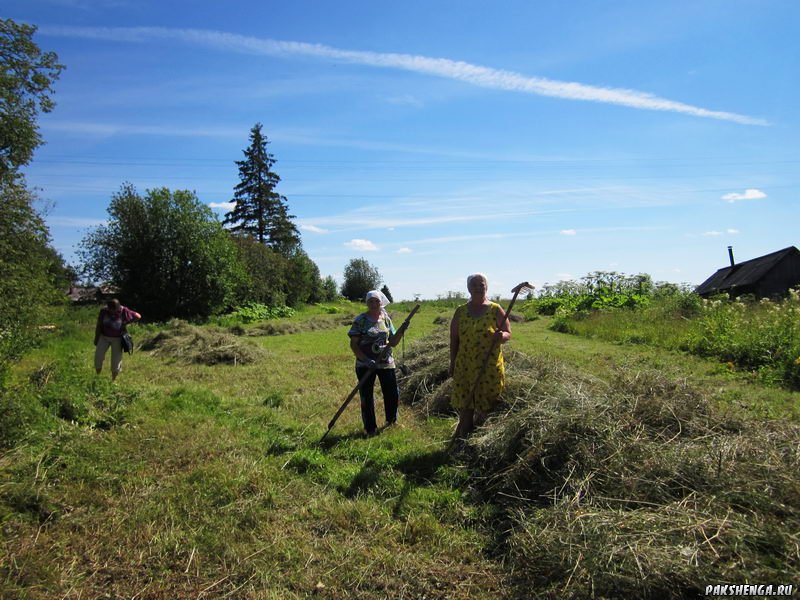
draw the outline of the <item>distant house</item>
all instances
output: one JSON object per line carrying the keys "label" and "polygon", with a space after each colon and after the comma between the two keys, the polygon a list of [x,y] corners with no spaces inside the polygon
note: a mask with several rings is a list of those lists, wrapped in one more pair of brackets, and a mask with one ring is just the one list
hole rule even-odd
{"label": "distant house", "polygon": [[778,298],[786,295],[789,289],[800,285],[800,250],[793,246],[756,258],[739,263],[734,262],[732,248],[728,246],[731,265],[720,269],[695,289],[696,293],[705,298],[720,293],[726,293],[733,297],[751,293],[758,298]]}
{"label": "distant house", "polygon": [[107,301],[119,294],[119,289],[115,287],[107,285],[95,286],[80,286],[72,285],[66,293],[73,303],[80,304],[87,304],[102,303]]}

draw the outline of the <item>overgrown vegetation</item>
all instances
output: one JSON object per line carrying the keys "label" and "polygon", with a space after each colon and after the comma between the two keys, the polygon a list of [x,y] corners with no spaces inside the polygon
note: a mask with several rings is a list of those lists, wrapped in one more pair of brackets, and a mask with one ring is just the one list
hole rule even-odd
{"label": "overgrown vegetation", "polygon": [[290,317],[295,314],[295,310],[287,306],[270,306],[258,303],[248,303],[231,312],[214,319],[217,324],[224,326],[230,326],[254,323],[255,322]]}
{"label": "overgrown vegetation", "polygon": [[703,303],[700,315],[694,320],[683,345],[687,350],[705,356],[712,356],[728,363],[735,368],[753,373],[763,381],[773,384],[781,384],[794,389],[800,389],[800,291],[794,289],[786,299],[778,301],[762,300],[758,302],[739,299],[732,302],[725,299],[716,299]]}
{"label": "overgrown vegetation", "polygon": [[[552,326],[555,330],[629,344],[644,344],[682,351],[716,359],[732,372],[743,372],[771,385],[781,385],[791,389],[800,389],[800,293],[793,289],[785,299],[773,300],[740,297],[732,301],[725,295],[707,300],[701,299],[688,288],[669,284],[645,285],[647,279],[640,275],[635,278],[607,274],[602,278],[608,285],[581,285],[569,281],[547,291],[540,297],[526,302],[525,309],[528,314],[556,314]],[[583,280],[597,281],[593,274]],[[647,289],[651,291],[643,296],[638,291]]]}
{"label": "overgrown vegetation", "polygon": [[522,312],[530,316],[534,314],[566,316],[594,309],[633,307],[647,306],[654,297],[684,292],[685,290],[673,284],[653,284],[651,276],[644,274],[629,276],[615,272],[596,271],[585,276],[579,281],[561,281],[556,284],[544,286],[537,297],[529,299],[522,308]]}

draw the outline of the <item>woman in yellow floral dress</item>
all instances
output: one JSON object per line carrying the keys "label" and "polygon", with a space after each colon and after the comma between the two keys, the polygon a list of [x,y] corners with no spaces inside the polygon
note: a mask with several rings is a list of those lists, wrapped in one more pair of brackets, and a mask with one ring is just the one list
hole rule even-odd
{"label": "woman in yellow floral dress", "polygon": [[459,420],[454,439],[464,439],[485,420],[487,414],[498,401],[504,386],[504,364],[501,345],[511,339],[510,327],[502,306],[487,299],[488,282],[484,274],[476,273],[467,277],[467,285],[471,300],[456,309],[450,328],[450,362],[449,373],[453,378],[451,404],[458,412]]}

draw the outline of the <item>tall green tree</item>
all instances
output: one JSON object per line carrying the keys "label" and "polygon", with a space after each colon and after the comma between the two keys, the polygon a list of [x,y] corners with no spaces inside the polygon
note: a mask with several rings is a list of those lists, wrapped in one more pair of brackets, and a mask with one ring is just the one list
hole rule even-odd
{"label": "tall green tree", "polygon": [[235,204],[234,208],[226,214],[223,223],[230,226],[230,231],[251,236],[272,248],[288,258],[300,243],[299,233],[292,220],[293,216],[288,214],[287,199],[274,190],[281,179],[272,169],[276,161],[267,150],[268,139],[262,133],[262,123],[257,123],[250,131],[250,146],[244,150],[244,159],[236,162],[239,169],[239,182],[235,188],[233,200]]}
{"label": "tall green tree", "polygon": [[235,303],[234,294],[246,276],[235,245],[209,207],[199,201],[194,192],[164,188],[149,190],[141,197],[131,185],[126,184],[113,196],[108,210],[109,216],[108,224],[95,229],[81,242],[81,255],[89,274],[120,287],[122,299],[150,319],[163,320],[171,317],[202,318],[221,311]]}
{"label": "tall green tree", "polygon": [[63,68],[54,52],[43,52],[33,40],[34,26],[17,23],[10,19],[0,19],[0,396],[3,388],[4,376],[10,363],[35,342],[35,325],[46,305],[65,296],[58,287],[67,285],[63,260],[50,244],[49,232],[41,216],[34,206],[37,197],[27,187],[19,169],[31,161],[34,150],[43,143],[37,124],[38,112],[50,112],[54,106],[52,86]]}
{"label": "tall green tree", "polygon": [[288,260],[288,266],[286,278],[287,302],[290,306],[297,306],[303,304],[319,302],[323,300],[323,288],[319,268],[299,245],[292,253]]}
{"label": "tall green tree", "polygon": [[378,289],[382,279],[377,268],[373,266],[364,258],[359,258],[355,259],[351,259],[345,267],[343,275],[344,279],[341,292],[344,297],[354,301],[363,301],[367,292],[374,289]]}
{"label": "tall green tree", "polygon": [[270,306],[281,306],[286,304],[286,274],[289,267],[289,260],[279,253],[249,236],[232,236],[233,241],[237,247],[240,258],[246,271],[247,276],[237,293],[237,300],[242,303],[252,302],[264,304]]}
{"label": "tall green tree", "polygon": [[338,294],[338,288],[337,284],[335,280],[332,276],[328,275],[323,279],[322,284],[322,301],[330,301],[335,300]]}
{"label": "tall green tree", "polygon": [[52,96],[54,83],[58,78],[64,66],[58,63],[58,56],[52,52],[43,52],[33,40],[36,26],[17,23],[10,19],[0,19],[0,178],[5,179],[15,174],[18,168],[29,163],[35,149],[43,143],[37,124],[37,114],[50,112],[55,106]]}

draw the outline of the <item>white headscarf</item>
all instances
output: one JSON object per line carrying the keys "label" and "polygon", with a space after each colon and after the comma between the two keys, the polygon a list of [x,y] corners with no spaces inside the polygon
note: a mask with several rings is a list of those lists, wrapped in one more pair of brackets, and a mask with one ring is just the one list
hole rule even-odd
{"label": "white headscarf", "polygon": [[370,298],[376,297],[380,300],[380,304],[382,308],[390,303],[388,299],[382,291],[376,290],[372,290],[366,293],[365,302],[368,302]]}

